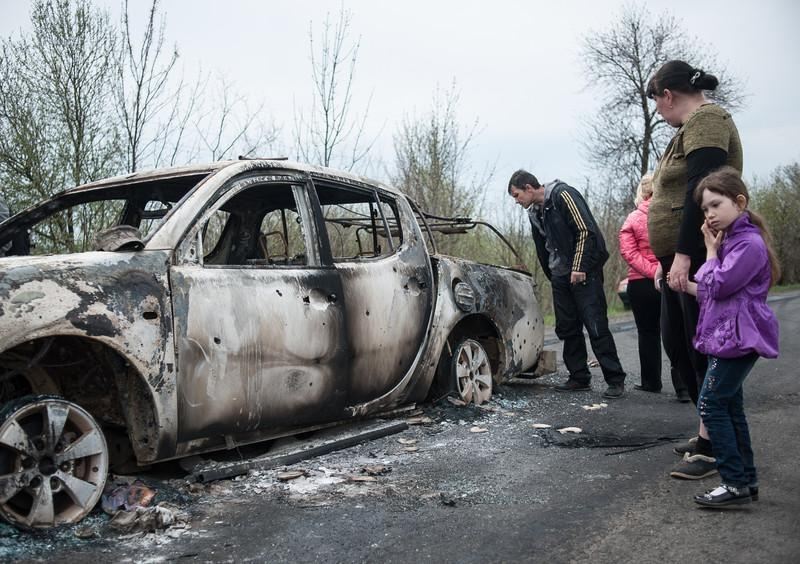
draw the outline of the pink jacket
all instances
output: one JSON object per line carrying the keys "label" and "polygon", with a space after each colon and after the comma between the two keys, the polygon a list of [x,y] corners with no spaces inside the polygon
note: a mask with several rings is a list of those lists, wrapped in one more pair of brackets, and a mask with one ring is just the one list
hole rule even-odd
{"label": "pink jacket", "polygon": [[629,265],[628,279],[633,280],[646,278],[653,279],[658,265],[658,261],[650,248],[648,233],[648,215],[651,199],[648,199],[639,204],[638,208],[628,215],[619,233],[619,246],[621,255]]}

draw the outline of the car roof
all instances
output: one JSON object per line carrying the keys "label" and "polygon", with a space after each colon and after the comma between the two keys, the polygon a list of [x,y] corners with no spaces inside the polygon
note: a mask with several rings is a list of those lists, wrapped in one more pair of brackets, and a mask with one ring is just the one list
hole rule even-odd
{"label": "car roof", "polygon": [[316,178],[334,181],[350,181],[375,186],[392,193],[401,194],[399,190],[375,180],[350,173],[350,172],[283,159],[242,159],[238,160],[219,161],[211,163],[140,171],[124,175],[106,178],[65,190],[66,193],[92,190],[98,188],[124,184],[132,184],[162,179],[189,176],[213,174],[229,167],[240,167],[244,170],[277,170],[309,174]]}

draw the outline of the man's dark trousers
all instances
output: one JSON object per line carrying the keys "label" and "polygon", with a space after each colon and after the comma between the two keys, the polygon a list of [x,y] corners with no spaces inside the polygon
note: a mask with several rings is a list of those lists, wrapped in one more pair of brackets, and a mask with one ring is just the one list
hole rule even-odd
{"label": "man's dark trousers", "polygon": [[552,277],[551,281],[556,322],[555,332],[559,339],[564,340],[563,359],[572,380],[588,386],[591,376],[587,363],[587,353],[583,328],[588,332],[592,349],[600,365],[607,384],[624,384],[625,374],[620,363],[614,341],[608,326],[606,302],[603,287],[603,272],[588,272],[585,283],[570,284],[570,275]]}

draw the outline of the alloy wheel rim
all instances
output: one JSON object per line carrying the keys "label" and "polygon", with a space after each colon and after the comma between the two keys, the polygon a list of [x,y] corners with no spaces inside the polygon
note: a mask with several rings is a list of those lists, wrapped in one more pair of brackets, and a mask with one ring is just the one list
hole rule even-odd
{"label": "alloy wheel rim", "polygon": [[33,401],[17,409],[7,417],[0,427],[0,512],[6,520],[26,528],[45,528],[63,524],[77,522],[90,512],[102,494],[108,470],[108,452],[102,431],[92,416],[78,406],[68,401],[48,398]]}
{"label": "alloy wheel rim", "polygon": [[462,400],[467,403],[473,402],[474,404],[479,405],[489,400],[492,393],[492,373],[490,361],[482,345],[476,341],[469,339],[463,342],[456,353],[456,376],[458,392]]}

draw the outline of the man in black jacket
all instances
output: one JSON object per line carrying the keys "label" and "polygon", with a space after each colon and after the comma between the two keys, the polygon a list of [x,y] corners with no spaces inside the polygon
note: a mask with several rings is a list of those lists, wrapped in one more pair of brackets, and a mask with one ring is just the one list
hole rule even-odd
{"label": "man in black jacket", "polygon": [[604,239],[585,201],[579,192],[562,181],[557,180],[542,186],[534,175],[524,170],[517,170],[508,183],[508,191],[515,201],[528,211],[539,261],[552,287],[557,336],[564,341],[563,360],[569,372],[569,379],[555,388],[559,391],[581,391],[590,389],[591,374],[588,367],[583,326],[587,330],[593,351],[599,363],[608,387],[603,396],[607,398],[618,398],[623,395],[625,374],[620,363],[613,338],[608,326],[606,302],[603,287],[603,266],[608,257]]}

